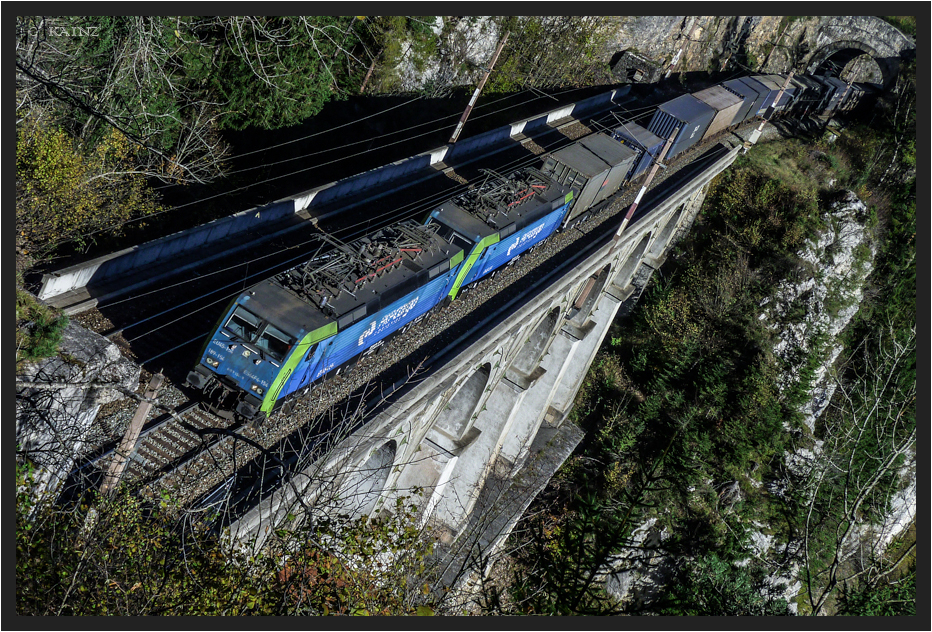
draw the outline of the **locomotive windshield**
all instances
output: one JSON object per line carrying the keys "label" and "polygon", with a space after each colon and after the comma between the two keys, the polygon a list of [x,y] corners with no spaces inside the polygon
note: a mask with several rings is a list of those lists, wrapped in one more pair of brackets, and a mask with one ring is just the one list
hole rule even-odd
{"label": "locomotive windshield", "polygon": [[224,327],[242,340],[252,342],[257,334],[261,324],[260,319],[241,307],[237,307]]}
{"label": "locomotive windshield", "polygon": [[265,354],[279,361],[283,360],[292,346],[292,337],[268,322],[264,322],[258,317],[240,306],[237,306],[224,327],[242,341],[253,344]]}
{"label": "locomotive windshield", "polygon": [[255,342],[256,346],[275,358],[281,361],[288,352],[291,346],[289,336],[269,323]]}

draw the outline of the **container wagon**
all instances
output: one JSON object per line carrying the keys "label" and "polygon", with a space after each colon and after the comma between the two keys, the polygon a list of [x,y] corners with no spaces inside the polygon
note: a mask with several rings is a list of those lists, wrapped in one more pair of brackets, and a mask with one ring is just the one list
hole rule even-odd
{"label": "container wagon", "polygon": [[758,91],[763,97],[760,102],[758,110],[753,115],[760,116],[764,115],[770,106],[772,105],[779,90],[779,86],[775,86],[773,82],[761,76],[742,77],[741,81]]}
{"label": "container wagon", "polygon": [[603,133],[598,133],[582,138],[579,143],[601,159],[611,167],[593,202],[593,205],[599,203],[614,193],[626,182],[627,176],[637,156],[636,152]]}
{"label": "container wagon", "polygon": [[648,130],[660,137],[666,139],[670,137],[675,128],[680,128],[667,155],[672,157],[688,149],[700,141],[716,113],[712,108],[690,94],[685,94],[659,106],[648,126]]}
{"label": "container wagon", "polygon": [[571,226],[584,219],[589,208],[594,205],[603,185],[607,179],[612,166],[581,143],[574,143],[548,155],[541,168],[543,174],[557,182],[576,191],[573,201],[566,217],[565,224]]}
{"label": "container wagon", "polygon": [[766,111],[764,104],[767,99],[771,94],[770,89],[759,82],[751,80],[751,77],[743,77],[736,80],[757,93],[758,97],[752,105],[745,120],[749,120],[758,116],[762,113]]}
{"label": "container wagon", "polygon": [[[791,81],[784,90],[779,100],[775,105],[775,112],[785,110],[791,106],[795,99],[798,91],[796,86]],[[787,75],[773,74],[763,76],[772,82],[777,88],[778,92],[786,83]]]}
{"label": "container wagon", "polygon": [[757,111],[757,105],[762,99],[763,95],[738,79],[734,79],[718,84],[723,88],[727,90],[739,98],[742,102],[733,119],[730,125],[737,125],[752,117],[752,113]]}
{"label": "container wagon", "polygon": [[794,102],[793,108],[796,113],[800,115],[805,115],[811,112],[816,112],[825,109],[819,107],[822,101],[822,94],[824,90],[824,85],[817,81],[809,77],[801,75],[794,75],[792,82],[796,84],[798,88]]}
{"label": "container wagon", "polygon": [[633,122],[626,122],[614,130],[612,137],[636,152],[638,156],[633,163],[631,169],[626,180],[632,180],[648,169],[652,162],[660,153],[665,141],[645,128]]}
{"label": "container wagon", "polygon": [[734,119],[743,104],[743,100],[731,92],[719,86],[713,86],[695,93],[695,97],[713,109],[716,113],[703,135],[703,140],[709,138],[731,126]]}
{"label": "container wagon", "polygon": [[819,97],[818,101],[813,109],[814,115],[821,116],[828,109],[828,105],[835,90],[835,86],[831,83],[827,81],[825,77],[812,75],[808,77],[820,86]]}
{"label": "container wagon", "polygon": [[859,105],[865,100],[865,96],[870,92],[870,87],[866,84],[858,82],[855,82],[850,85],[847,96],[841,106],[841,110],[845,112],[850,112],[858,108]]}
{"label": "container wagon", "polygon": [[821,114],[828,115],[838,108],[846,91],[847,85],[846,83],[835,77],[822,76],[820,79],[829,86],[829,97],[826,102],[824,111]]}

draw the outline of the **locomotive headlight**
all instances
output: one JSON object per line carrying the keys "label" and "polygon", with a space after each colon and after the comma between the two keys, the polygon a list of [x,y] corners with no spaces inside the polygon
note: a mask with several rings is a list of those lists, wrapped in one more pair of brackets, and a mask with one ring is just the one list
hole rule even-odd
{"label": "locomotive headlight", "polygon": [[205,362],[209,365],[213,367],[219,367],[219,361],[216,360],[210,357],[206,357],[208,358],[205,358]]}
{"label": "locomotive headlight", "polygon": [[251,385],[251,390],[257,393],[257,394],[262,395],[264,391],[263,390],[262,388],[255,384]]}

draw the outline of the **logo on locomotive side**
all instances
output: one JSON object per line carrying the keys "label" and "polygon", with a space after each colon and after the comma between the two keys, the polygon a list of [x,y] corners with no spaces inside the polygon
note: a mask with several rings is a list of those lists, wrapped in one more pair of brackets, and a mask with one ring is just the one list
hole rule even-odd
{"label": "logo on locomotive side", "polygon": [[367,328],[363,332],[359,337],[357,345],[361,347],[366,337],[370,335],[375,331],[376,327],[376,322],[374,319]]}
{"label": "logo on locomotive side", "polygon": [[376,321],[372,321],[365,331],[360,336],[358,340],[357,346],[362,346],[367,338],[377,330],[380,332],[404,319],[417,304],[420,297],[417,296],[410,301],[383,316],[376,327]]}
{"label": "logo on locomotive side", "polygon": [[513,250],[522,244],[536,237],[545,228],[543,223],[525,233],[515,240],[515,242],[511,245],[507,251],[506,256],[510,257]]}

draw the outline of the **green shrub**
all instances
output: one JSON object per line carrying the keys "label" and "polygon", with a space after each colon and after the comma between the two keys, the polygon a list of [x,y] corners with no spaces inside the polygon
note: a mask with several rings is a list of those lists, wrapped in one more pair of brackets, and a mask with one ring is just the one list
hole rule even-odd
{"label": "green shrub", "polygon": [[16,333],[17,345],[17,363],[21,360],[35,360],[55,355],[65,328],[69,321],[67,316],[55,312],[50,308],[41,304],[26,292],[17,289],[17,329]]}
{"label": "green shrub", "polygon": [[94,150],[86,150],[59,126],[49,126],[37,119],[27,118],[17,127],[17,194],[16,207],[17,237],[25,252],[40,256],[50,254],[60,240],[74,239],[80,244],[84,243],[86,233],[160,210],[144,176],[134,170],[136,148],[126,136],[111,127]]}
{"label": "green shrub", "polygon": [[907,35],[915,37],[916,35],[916,16],[878,16],[883,20],[889,23]]}

